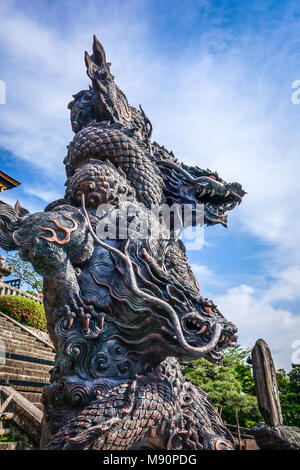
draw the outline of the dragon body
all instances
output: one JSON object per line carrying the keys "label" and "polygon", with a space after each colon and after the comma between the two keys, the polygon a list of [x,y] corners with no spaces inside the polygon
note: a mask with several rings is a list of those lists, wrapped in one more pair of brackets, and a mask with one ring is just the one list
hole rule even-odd
{"label": "dragon body", "polygon": [[136,376],[135,380],[111,385],[98,391],[98,397],[60,428],[47,445],[47,449],[86,449],[101,450],[150,449],[159,449],[166,450],[173,449],[208,450],[233,448],[234,443],[231,435],[207,400],[205,393],[185,380],[180,371],[178,361],[168,359],[153,372],[143,376]]}
{"label": "dragon body", "polygon": [[65,160],[67,175],[71,176],[76,168],[92,159],[104,160],[109,159],[116,167],[120,167],[125,173],[127,178],[135,189],[139,200],[149,207],[153,204],[161,204],[163,196],[163,182],[160,171],[145,145],[141,142],[137,142],[126,130],[117,129],[110,125],[94,122],[77,133],[68,148],[68,154]]}
{"label": "dragon body", "polygon": [[8,250],[18,250],[21,258],[30,262],[44,278],[44,301],[49,333],[56,347],[56,363],[51,373],[51,384],[45,387],[43,394],[44,414],[41,449],[124,449],[142,448],[161,449],[234,449],[233,438],[207,399],[205,393],[187,381],[182,375],[179,362],[204,357],[213,362],[220,362],[223,356],[222,349],[235,344],[237,329],[219,310],[214,303],[201,295],[198,283],[189,265],[184,245],[176,236],[177,224],[175,218],[169,225],[159,212],[165,206],[174,207],[181,216],[188,204],[192,213],[187,226],[196,226],[199,222],[197,216],[203,211],[203,223],[227,225],[227,212],[241,202],[245,193],[239,183],[227,183],[215,172],[179,163],[174,154],[151,140],[152,126],[144,111],[130,106],[125,95],[115,84],[102,44],[94,37],[93,54],[85,56],[88,75],[92,81],[92,88],[77,93],[69,105],[74,136],[64,160],[67,175],[65,196],[49,204],[42,213],[31,214],[18,203],[14,208],[4,204],[0,206],[0,246]]}

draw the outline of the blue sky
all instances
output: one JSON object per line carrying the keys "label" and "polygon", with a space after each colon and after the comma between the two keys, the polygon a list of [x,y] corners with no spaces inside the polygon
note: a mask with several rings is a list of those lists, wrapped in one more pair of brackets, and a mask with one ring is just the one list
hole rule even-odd
{"label": "blue sky", "polygon": [[216,302],[227,317],[238,325],[241,345],[251,348],[257,338],[262,337],[268,342],[273,352],[276,366],[289,368],[291,361],[299,362],[300,356],[294,347],[300,340],[300,252],[298,246],[300,231],[298,194],[299,190],[300,106],[292,103],[292,82],[300,79],[300,18],[298,1],[243,1],[175,0],[37,1],[31,0],[15,1],[3,0],[0,5],[0,80],[6,81],[6,105],[0,105],[0,168],[23,183],[19,188],[5,193],[1,198],[12,204],[17,198],[31,211],[42,210],[48,202],[63,195],[65,177],[62,162],[66,152],[66,146],[72,137],[67,106],[72,94],[88,86],[83,57],[84,50],[90,51],[94,32],[103,43],[117,82],[135,107],[140,102],[154,125],[154,139],[174,152],[178,158],[188,163],[215,170],[227,181],[240,181],[248,192],[242,205],[229,214],[229,228],[213,227],[205,229],[205,244],[201,250],[189,252],[191,263],[199,279],[202,293]]}

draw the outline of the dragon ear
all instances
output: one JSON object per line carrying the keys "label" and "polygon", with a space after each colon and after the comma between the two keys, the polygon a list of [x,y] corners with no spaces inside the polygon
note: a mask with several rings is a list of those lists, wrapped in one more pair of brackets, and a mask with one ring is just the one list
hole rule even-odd
{"label": "dragon ear", "polygon": [[[99,74],[100,72],[105,74],[105,72],[110,74],[110,63],[106,63],[106,56],[105,51],[102,45],[98,40],[94,34],[93,50],[93,54],[91,55],[85,50],[85,62],[87,70],[87,74],[92,81],[94,88],[99,89],[103,92],[107,91],[103,86],[101,77]],[[110,78],[113,82],[113,76],[110,76]]]}
{"label": "dragon ear", "polygon": [[106,55],[103,46],[97,38],[95,34],[93,37],[93,61],[99,66],[103,66],[107,65],[106,62]]}
{"label": "dragon ear", "polygon": [[88,53],[89,52],[85,51],[85,62],[87,70],[87,74],[92,81],[94,77],[93,75],[94,69],[94,64],[92,58]]}
{"label": "dragon ear", "polygon": [[106,56],[105,51],[102,45],[94,34],[93,49],[93,54],[91,55],[87,52],[85,52],[85,62],[87,69],[87,74],[92,81],[92,88],[96,95],[96,105],[98,112],[97,120],[108,120],[117,123],[123,123],[131,121],[131,109],[125,95],[115,83],[114,78],[110,71],[111,62],[106,62]]}
{"label": "dragon ear", "polygon": [[6,251],[19,249],[19,241],[15,238],[16,232],[22,225],[22,218],[27,214],[29,214],[29,211],[22,207],[19,201],[17,201],[14,208],[9,205],[4,203],[0,204],[0,247]]}
{"label": "dragon ear", "polygon": [[15,204],[14,208],[17,213],[19,217],[22,217],[30,213],[29,212],[29,211],[21,206],[20,202],[18,199]]}

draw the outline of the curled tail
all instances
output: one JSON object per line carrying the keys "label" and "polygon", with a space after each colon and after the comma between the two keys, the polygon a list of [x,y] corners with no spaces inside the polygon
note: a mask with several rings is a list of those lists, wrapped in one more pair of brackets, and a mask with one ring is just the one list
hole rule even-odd
{"label": "curled tail", "polygon": [[19,201],[17,201],[14,208],[6,203],[0,204],[0,247],[7,251],[12,250],[17,250],[18,248],[13,235],[16,230],[20,227],[23,217],[29,213],[29,211],[22,207]]}

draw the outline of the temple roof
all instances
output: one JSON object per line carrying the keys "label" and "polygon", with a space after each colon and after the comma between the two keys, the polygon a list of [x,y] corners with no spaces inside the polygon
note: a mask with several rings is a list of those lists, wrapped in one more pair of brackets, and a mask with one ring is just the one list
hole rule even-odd
{"label": "temple roof", "polygon": [[7,174],[0,170],[0,192],[5,191],[3,190],[11,189],[20,185],[20,182],[9,176]]}

